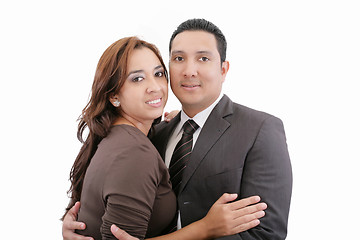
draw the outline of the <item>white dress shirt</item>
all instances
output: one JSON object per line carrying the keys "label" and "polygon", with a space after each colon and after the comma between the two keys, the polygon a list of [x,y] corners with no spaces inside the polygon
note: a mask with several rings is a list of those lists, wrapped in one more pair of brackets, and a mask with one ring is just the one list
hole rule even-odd
{"label": "white dress shirt", "polygon": [[[195,146],[196,142],[201,131],[207,119],[211,112],[223,96],[223,94],[220,94],[219,96],[209,107],[195,115],[193,118],[188,117],[183,110],[182,112],[181,110],[180,117],[180,121],[174,130],[168,141],[167,147],[165,155],[165,163],[167,167],[169,167],[172,155],[177,144],[180,140],[182,136],[183,132],[182,128],[184,124],[188,119],[192,119],[193,120],[198,124],[199,128],[194,132],[193,137],[193,144],[192,148]],[[177,226],[179,230],[181,228],[180,213],[179,211]]]}

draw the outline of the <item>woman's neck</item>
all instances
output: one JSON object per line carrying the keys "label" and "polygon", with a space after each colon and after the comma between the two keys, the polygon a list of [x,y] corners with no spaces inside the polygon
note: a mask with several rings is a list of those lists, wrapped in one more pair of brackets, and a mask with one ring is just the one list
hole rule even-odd
{"label": "woman's neck", "polygon": [[152,123],[146,123],[140,122],[134,119],[127,117],[120,117],[114,121],[113,125],[119,125],[123,124],[132,126],[138,129],[146,135],[148,135],[148,133],[151,127]]}

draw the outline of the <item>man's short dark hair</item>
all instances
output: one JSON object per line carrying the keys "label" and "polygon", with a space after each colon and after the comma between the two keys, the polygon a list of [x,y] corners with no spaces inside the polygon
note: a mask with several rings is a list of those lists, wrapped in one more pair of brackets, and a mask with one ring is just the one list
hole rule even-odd
{"label": "man's short dark hair", "polygon": [[180,24],[176,30],[173,33],[170,40],[169,47],[169,52],[171,52],[172,43],[175,37],[180,33],[186,31],[205,31],[214,35],[216,39],[218,52],[219,52],[221,60],[221,63],[225,61],[226,59],[226,55],[227,43],[225,37],[219,28],[211,22],[204,19],[190,19]]}

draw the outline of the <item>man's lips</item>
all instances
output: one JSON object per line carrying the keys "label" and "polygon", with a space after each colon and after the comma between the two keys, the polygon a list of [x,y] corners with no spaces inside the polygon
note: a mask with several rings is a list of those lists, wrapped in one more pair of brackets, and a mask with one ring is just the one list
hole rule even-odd
{"label": "man's lips", "polygon": [[181,87],[188,89],[192,89],[200,87],[200,84],[188,83],[190,84],[184,83],[180,85],[182,86]]}

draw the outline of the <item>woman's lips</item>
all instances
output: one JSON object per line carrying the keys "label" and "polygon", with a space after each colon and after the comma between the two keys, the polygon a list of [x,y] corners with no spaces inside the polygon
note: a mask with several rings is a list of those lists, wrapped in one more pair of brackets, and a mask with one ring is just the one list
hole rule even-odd
{"label": "woman's lips", "polygon": [[158,107],[162,105],[162,98],[158,98],[156,99],[150,100],[145,103],[155,107]]}

